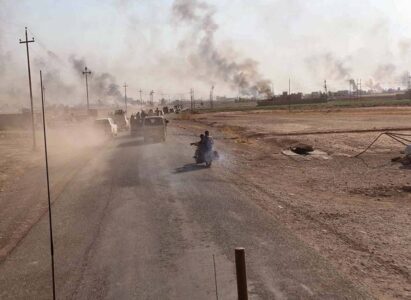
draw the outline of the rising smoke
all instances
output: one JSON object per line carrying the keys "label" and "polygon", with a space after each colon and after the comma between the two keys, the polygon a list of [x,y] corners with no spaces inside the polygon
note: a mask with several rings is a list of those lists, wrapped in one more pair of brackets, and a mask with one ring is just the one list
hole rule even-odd
{"label": "rising smoke", "polygon": [[[101,73],[91,70],[89,85],[90,92],[92,93],[94,98],[97,98],[100,103],[112,103],[118,101],[122,101],[122,97],[123,97],[115,76],[107,72]],[[78,58],[74,55],[69,56],[69,61],[73,69],[79,77],[83,77],[83,72],[86,66],[85,58]]]}
{"label": "rising smoke", "polygon": [[365,81],[365,87],[369,89],[374,91],[381,92],[384,90],[382,82],[391,82],[397,79],[394,78],[399,76],[395,74],[397,69],[395,65],[391,63],[386,63],[388,64],[382,64],[378,66],[377,67],[372,76],[372,77]]}
{"label": "rising smoke", "polygon": [[62,76],[61,69],[61,60],[58,55],[51,51],[47,49],[45,56],[35,56],[33,59],[33,65],[36,70],[42,70],[43,82],[46,90],[45,93],[50,100],[54,103],[64,103],[67,98],[71,98],[75,96],[75,85],[68,83],[68,80]]}
{"label": "rising smoke", "polygon": [[334,80],[350,80],[350,75],[351,69],[347,65],[349,62],[349,58],[342,59],[338,58],[333,54],[329,52],[317,55],[311,56],[305,59],[305,63],[307,68],[315,75],[322,74],[326,78]]}
{"label": "rising smoke", "polygon": [[270,80],[264,79],[258,70],[258,62],[252,59],[245,59],[239,62],[233,58],[225,56],[219,50],[215,42],[215,33],[219,29],[214,19],[215,10],[214,7],[200,0],[175,0],[172,7],[172,15],[178,24],[182,24],[189,25],[192,29],[192,34],[184,41],[179,44],[190,52],[189,61],[198,78],[208,83],[222,81],[230,86],[231,89],[238,92],[243,95],[249,95],[266,94],[270,95],[271,91],[270,86]]}

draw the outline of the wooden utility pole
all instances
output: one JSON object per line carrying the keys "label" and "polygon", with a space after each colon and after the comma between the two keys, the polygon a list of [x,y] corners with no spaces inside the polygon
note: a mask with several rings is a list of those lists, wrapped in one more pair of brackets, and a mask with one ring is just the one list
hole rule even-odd
{"label": "wooden utility pole", "polygon": [[210,108],[212,109],[214,108],[213,103],[213,99],[214,85],[212,85],[210,92]]}
{"label": "wooden utility pole", "polygon": [[124,83],[124,84],[123,88],[124,86],[125,100],[125,110],[127,116],[127,92],[126,94],[127,90],[127,86],[128,87],[126,83]]}
{"label": "wooden utility pole", "polygon": [[362,83],[360,78],[359,83],[359,98],[361,98],[362,88]]}
{"label": "wooden utility pole", "polygon": [[154,93],[153,89],[150,93],[150,104],[152,107],[154,100]]}
{"label": "wooden utility pole", "polygon": [[289,78],[288,94],[289,99],[288,103],[289,101],[288,105],[289,103],[288,107],[288,110],[291,111],[291,79]]}
{"label": "wooden utility pole", "polygon": [[27,61],[28,69],[29,84],[30,98],[31,115],[32,131],[32,139],[33,144],[32,146],[34,151],[36,148],[36,141],[35,130],[34,115],[33,98],[32,91],[31,72],[30,63],[29,48],[28,44],[34,42],[34,37],[30,40],[28,40],[27,27],[25,27],[25,39],[23,42],[20,38],[18,43],[22,44],[26,44]]}
{"label": "wooden utility pole", "polygon": [[86,84],[86,89],[87,105],[87,113],[89,110],[89,100],[88,83],[88,75],[92,74],[91,73],[91,71],[89,71],[87,67],[85,67],[85,71],[82,72],[84,76],[85,74]]}
{"label": "wooden utility pole", "polygon": [[190,99],[191,109],[191,113],[194,109],[194,90],[192,87],[190,90]]}
{"label": "wooden utility pole", "polygon": [[142,91],[140,88],[139,92],[140,98],[140,103],[142,109],[143,106],[142,95]]}

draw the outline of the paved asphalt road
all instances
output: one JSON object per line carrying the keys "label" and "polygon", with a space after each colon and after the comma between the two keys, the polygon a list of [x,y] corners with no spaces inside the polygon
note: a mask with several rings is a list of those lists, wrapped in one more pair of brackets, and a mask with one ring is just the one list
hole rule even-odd
{"label": "paved asphalt road", "polygon": [[[167,143],[146,145],[138,138],[120,136],[98,151],[67,184],[53,206],[57,299],[215,299],[213,253],[216,261],[219,299],[236,299],[236,289],[234,261],[234,247],[241,246],[246,248],[250,299],[367,299],[366,295],[338,274],[335,269],[295,237],[271,216],[256,205],[253,199],[263,196],[246,189],[247,183],[236,177],[235,170],[228,168],[229,161],[217,162],[209,169],[191,165],[193,150],[187,144],[194,139],[179,129],[171,128]],[[0,299],[51,299],[48,221],[45,215],[0,265]]]}

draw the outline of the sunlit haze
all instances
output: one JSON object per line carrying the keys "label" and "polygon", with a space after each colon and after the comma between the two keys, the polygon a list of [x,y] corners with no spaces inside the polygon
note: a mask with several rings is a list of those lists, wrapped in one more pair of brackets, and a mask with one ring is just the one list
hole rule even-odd
{"label": "sunlit haze", "polygon": [[[53,103],[78,104],[84,100],[84,84],[82,74],[73,65],[77,61],[79,68],[86,66],[93,72],[90,101],[115,102],[122,94],[122,85],[127,81],[130,97],[138,98],[140,88],[147,99],[149,91],[154,90],[156,99],[189,97],[190,88],[194,89],[196,98],[207,98],[211,85],[215,84],[215,96],[256,95],[260,82],[278,93],[288,90],[288,81],[291,77],[291,91],[304,93],[321,90],[326,78],[330,90],[348,89],[348,79],[362,79],[362,89],[377,89],[406,87],[404,77],[411,63],[410,0],[345,1],[267,0],[199,1],[142,0],[137,1],[117,0],[88,1],[28,0],[14,1],[0,0],[0,105],[19,109],[28,106],[27,67],[25,46],[18,41],[24,38],[24,26],[29,28],[29,38],[34,37],[36,42],[30,44],[32,72],[35,98],[39,97],[38,73],[41,68],[45,74],[45,84],[48,89],[48,101]],[[192,18],[183,15],[184,11],[178,11],[178,6],[190,5],[194,13]],[[243,79],[249,81],[242,86]]]}

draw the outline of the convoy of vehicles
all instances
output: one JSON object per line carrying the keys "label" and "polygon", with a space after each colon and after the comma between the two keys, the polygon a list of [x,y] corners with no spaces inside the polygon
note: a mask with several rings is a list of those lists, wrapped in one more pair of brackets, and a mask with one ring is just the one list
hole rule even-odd
{"label": "convoy of vehicles", "polygon": [[108,136],[112,137],[117,136],[118,132],[118,128],[117,126],[112,119],[113,118],[102,118],[94,121],[94,125],[97,130],[102,133],[106,136]]}
{"label": "convoy of vehicles", "polygon": [[[128,119],[125,111],[120,109],[110,113],[110,117],[97,119],[94,122],[94,126],[100,130],[104,135],[113,137],[117,135],[119,131],[130,130],[130,136],[140,136],[144,138],[144,142],[165,142],[167,134],[167,125],[169,121],[163,117],[164,113],[170,113],[175,112],[175,108],[164,108],[162,109],[150,110],[146,113],[143,112],[131,115],[130,120]],[[205,162],[207,166],[211,166],[212,161],[215,156],[215,152],[205,153],[196,152],[196,163],[201,163]]]}
{"label": "convoy of vehicles", "polygon": [[120,131],[124,131],[129,130],[130,126],[129,121],[126,114],[126,111],[120,109],[113,112],[115,113],[111,115],[115,124],[117,124],[119,132]]}
{"label": "convoy of vehicles", "polygon": [[140,118],[136,118],[135,116],[131,116],[130,121],[130,135],[133,136],[142,136],[143,134],[143,120]]}
{"label": "convoy of vehicles", "polygon": [[164,142],[166,139],[166,132],[168,120],[164,119],[164,117],[160,116],[149,116],[144,118],[143,125],[143,131],[144,141],[146,142],[153,141],[157,142],[160,141]]}

